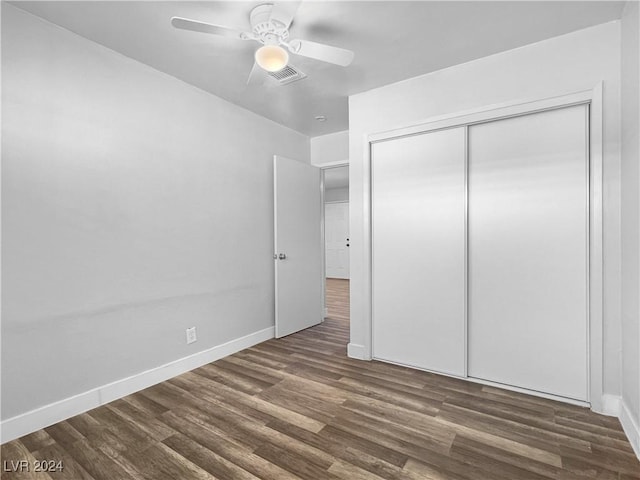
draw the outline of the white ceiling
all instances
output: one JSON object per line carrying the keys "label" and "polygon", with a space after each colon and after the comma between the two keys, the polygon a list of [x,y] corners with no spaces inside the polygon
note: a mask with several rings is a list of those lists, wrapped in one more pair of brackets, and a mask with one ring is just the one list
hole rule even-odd
{"label": "white ceiling", "polygon": [[338,167],[324,169],[324,185],[325,189],[344,188],[349,186],[349,166],[342,166]]}
{"label": "white ceiling", "polygon": [[[344,68],[292,55],[291,63],[307,74],[307,79],[285,86],[269,83],[245,86],[253,61],[253,52],[259,44],[175,29],[170,24],[171,16],[180,16],[249,30],[248,15],[251,9],[262,2],[226,1],[177,2],[155,1],[20,1],[13,4],[112,49],[307,135],[315,136],[348,129],[349,95],[601,23],[620,18],[624,2],[610,1],[496,1],[437,1],[303,1],[291,27],[291,36],[329,44],[353,50],[356,58],[351,66]],[[327,116],[326,122],[315,121],[315,115]]]}

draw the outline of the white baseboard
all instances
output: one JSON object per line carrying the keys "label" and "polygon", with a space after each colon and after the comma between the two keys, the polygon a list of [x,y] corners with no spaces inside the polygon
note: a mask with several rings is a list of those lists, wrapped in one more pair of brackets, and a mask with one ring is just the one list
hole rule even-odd
{"label": "white baseboard", "polygon": [[179,375],[267,340],[274,338],[274,327],[270,327],[245,336],[143,372],[93,389],[16,416],[0,422],[0,443],[4,443],[33,432],[141,390]]}
{"label": "white baseboard", "polygon": [[620,414],[619,418],[623,428],[636,455],[640,460],[640,428],[637,422],[631,414],[629,409],[623,399],[621,402]]}
{"label": "white baseboard", "polygon": [[602,411],[596,412],[609,416],[620,417],[620,410],[621,400],[620,396],[613,395],[609,394],[603,394],[602,399]]}
{"label": "white baseboard", "polygon": [[348,357],[356,359],[365,360],[369,360],[365,355],[365,347],[362,345],[351,343],[349,343],[347,347],[347,353]]}

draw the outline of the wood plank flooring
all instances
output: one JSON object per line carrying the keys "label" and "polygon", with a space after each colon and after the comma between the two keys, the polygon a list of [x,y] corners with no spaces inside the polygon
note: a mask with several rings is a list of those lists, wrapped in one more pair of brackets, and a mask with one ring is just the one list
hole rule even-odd
{"label": "wood plank flooring", "polygon": [[330,316],[323,324],[279,340],[271,340],[155,386],[3,445],[2,461],[63,460],[65,470],[48,474],[4,473],[2,479],[161,480],[197,479],[244,480],[333,479],[544,480],[623,480],[640,479],[640,466],[616,418],[597,415],[583,408],[387,364],[348,359],[345,353],[348,340],[348,280],[329,280],[327,289]]}

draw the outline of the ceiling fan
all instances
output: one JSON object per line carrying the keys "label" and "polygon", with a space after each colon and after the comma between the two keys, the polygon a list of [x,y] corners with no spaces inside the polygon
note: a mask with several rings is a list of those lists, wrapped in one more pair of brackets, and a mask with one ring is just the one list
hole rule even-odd
{"label": "ceiling fan", "polygon": [[296,1],[283,1],[275,4],[268,3],[259,5],[252,9],[249,17],[251,31],[242,31],[229,27],[174,16],[170,21],[175,28],[245,40],[253,40],[263,45],[255,51],[255,62],[247,83],[249,83],[256,72],[256,66],[269,73],[279,72],[289,64],[289,52],[298,55],[346,67],[353,61],[354,55],[352,51],[307,40],[289,39],[289,29],[300,2]]}

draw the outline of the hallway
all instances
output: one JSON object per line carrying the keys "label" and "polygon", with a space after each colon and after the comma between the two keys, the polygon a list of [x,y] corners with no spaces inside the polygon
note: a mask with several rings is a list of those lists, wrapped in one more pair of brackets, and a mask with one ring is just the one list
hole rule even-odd
{"label": "hallway", "polygon": [[348,326],[349,322],[349,284],[350,286],[349,280],[330,278],[326,278],[326,303],[329,313],[329,318],[342,321]]}

